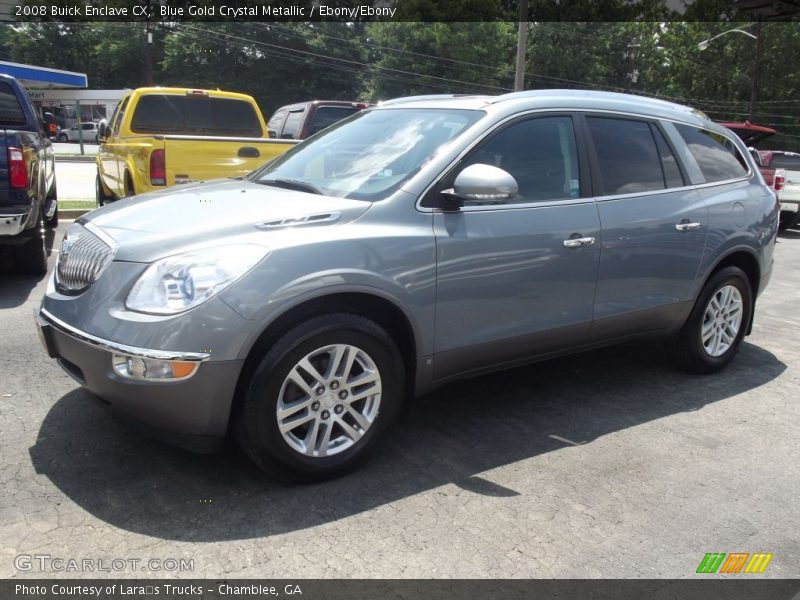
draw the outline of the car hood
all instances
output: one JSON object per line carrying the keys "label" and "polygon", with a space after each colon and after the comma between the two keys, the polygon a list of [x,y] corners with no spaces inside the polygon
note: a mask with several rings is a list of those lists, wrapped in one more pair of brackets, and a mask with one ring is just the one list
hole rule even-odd
{"label": "car hood", "polygon": [[148,262],[203,245],[245,241],[270,245],[270,233],[303,227],[314,228],[340,225],[356,219],[369,208],[370,202],[318,195],[256,184],[242,180],[221,180],[212,182],[169,188],[165,191],[145,194],[121,200],[91,212],[82,219],[101,229],[119,245],[115,260],[138,262]]}

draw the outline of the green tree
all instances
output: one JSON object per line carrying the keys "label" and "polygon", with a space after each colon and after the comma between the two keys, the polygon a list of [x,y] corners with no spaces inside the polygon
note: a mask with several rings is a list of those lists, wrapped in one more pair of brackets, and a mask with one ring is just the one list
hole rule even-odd
{"label": "green tree", "polygon": [[439,93],[470,93],[495,94],[510,90],[513,86],[516,27],[514,23],[498,22],[447,23],[399,23],[377,22],[366,26],[366,42],[370,50],[370,64],[366,70],[364,85],[365,95],[375,100],[405,95]]}

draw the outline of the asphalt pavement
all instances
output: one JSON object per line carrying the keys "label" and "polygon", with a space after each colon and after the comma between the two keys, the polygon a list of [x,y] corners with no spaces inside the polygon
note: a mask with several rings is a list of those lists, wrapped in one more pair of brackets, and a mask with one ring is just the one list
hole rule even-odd
{"label": "asphalt pavement", "polygon": [[[197,456],[131,433],[92,402],[40,347],[31,315],[45,290],[45,279],[12,275],[5,254],[0,259],[0,577],[336,577],[511,577],[693,577],[706,552],[768,552],[774,555],[764,574],[739,577],[800,577],[800,365],[800,231],[779,237],[773,281],[758,303],[754,331],[729,369],[713,376],[691,376],[671,368],[658,342],[648,341],[596,351],[453,384],[422,397],[367,466],[349,476],[323,484],[292,486],[270,481],[233,448],[214,456]],[[20,555],[95,561],[127,560],[122,570],[82,572],[42,570],[36,562],[26,571]],[[191,568],[177,571],[131,560],[191,560]]]}

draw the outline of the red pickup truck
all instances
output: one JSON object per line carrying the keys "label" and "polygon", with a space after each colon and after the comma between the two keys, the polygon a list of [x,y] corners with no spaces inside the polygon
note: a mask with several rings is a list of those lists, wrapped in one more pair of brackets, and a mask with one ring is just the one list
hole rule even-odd
{"label": "red pickup truck", "polygon": [[784,229],[797,226],[800,219],[800,214],[797,201],[782,198],[787,179],[787,173],[780,160],[773,160],[776,154],[781,155],[788,153],[758,150],[757,145],[778,132],[768,127],[752,124],[748,121],[741,123],[720,123],[724,126],[736,133],[751,150],[752,155],[767,185],[772,188],[781,203],[780,222],[780,228]]}
{"label": "red pickup truck", "polygon": [[365,102],[315,100],[281,107],[273,113],[268,122],[268,133],[270,138],[291,139],[302,140],[342,119],[373,105]]}

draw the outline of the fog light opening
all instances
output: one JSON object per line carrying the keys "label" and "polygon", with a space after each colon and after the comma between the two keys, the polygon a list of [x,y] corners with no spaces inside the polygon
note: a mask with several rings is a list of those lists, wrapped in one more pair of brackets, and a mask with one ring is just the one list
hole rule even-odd
{"label": "fog light opening", "polygon": [[189,378],[195,373],[199,365],[198,361],[176,361],[153,359],[124,355],[114,353],[112,360],[113,368],[116,374],[126,378],[144,380],[177,380]]}

